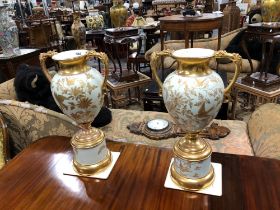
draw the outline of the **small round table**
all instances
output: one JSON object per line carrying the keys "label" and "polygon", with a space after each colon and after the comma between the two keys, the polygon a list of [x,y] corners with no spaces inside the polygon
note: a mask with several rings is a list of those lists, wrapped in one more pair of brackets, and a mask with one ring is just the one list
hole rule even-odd
{"label": "small round table", "polygon": [[220,49],[221,41],[222,23],[223,19],[223,15],[221,14],[204,13],[201,17],[192,17],[180,15],[164,16],[166,17],[159,18],[160,24],[161,49],[162,51],[164,48],[164,31],[173,32],[180,32],[180,31],[184,32],[185,38],[185,47],[188,48],[189,46],[189,38],[191,38],[191,47],[193,47],[193,32],[197,32],[208,31],[215,29],[218,29],[218,43],[217,50],[219,50]]}

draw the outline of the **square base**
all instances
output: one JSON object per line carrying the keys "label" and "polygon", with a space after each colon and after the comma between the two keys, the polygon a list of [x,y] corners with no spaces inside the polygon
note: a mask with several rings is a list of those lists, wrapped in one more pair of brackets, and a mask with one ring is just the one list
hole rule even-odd
{"label": "square base", "polygon": [[98,172],[97,172],[93,174],[88,176],[82,175],[76,172],[74,169],[72,164],[64,168],[63,174],[65,175],[78,176],[83,177],[87,177],[101,179],[107,179],[109,176],[114,166],[120,155],[120,152],[113,152],[111,151],[112,158],[112,162],[110,164],[105,170]]}
{"label": "square base", "polygon": [[[222,165],[219,163],[211,163],[213,167],[215,176],[214,178],[214,182],[208,187],[204,189],[196,191],[190,191],[191,192],[205,194],[218,196],[222,196]],[[185,191],[189,191],[190,190],[185,189],[178,185],[174,183],[171,177],[171,174],[170,169],[173,162],[174,158],[172,158],[170,163],[164,186],[166,188],[172,189]]]}

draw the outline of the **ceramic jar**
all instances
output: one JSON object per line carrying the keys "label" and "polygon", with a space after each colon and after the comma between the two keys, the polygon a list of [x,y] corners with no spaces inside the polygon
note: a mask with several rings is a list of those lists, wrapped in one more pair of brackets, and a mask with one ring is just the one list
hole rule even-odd
{"label": "ceramic jar", "polygon": [[0,47],[2,48],[3,54],[3,55],[8,57],[11,56],[20,54],[19,46],[18,29],[14,20],[9,16],[9,12],[6,7],[0,7]]}
{"label": "ceramic jar", "polygon": [[89,16],[86,17],[86,20],[87,28],[90,28],[95,30],[99,30],[104,28],[104,21],[103,16],[98,13],[98,10],[89,10]]}
{"label": "ceramic jar", "polygon": [[263,23],[264,22],[280,22],[280,1],[276,0],[262,0],[261,10],[262,16]]}
{"label": "ceramic jar", "polygon": [[[241,57],[236,54],[230,54],[223,51],[216,52],[210,49],[193,48],[183,49],[172,52],[168,50],[160,52],[154,52],[151,57],[151,66],[155,80],[159,83],[165,105],[174,122],[183,130],[188,134],[174,144],[174,161],[171,167],[171,176],[175,183],[189,190],[198,190],[208,186],[214,181],[214,171],[211,165],[211,155],[212,151],[210,145],[204,140],[198,137],[199,132],[207,126],[216,116],[220,108],[224,98],[224,94],[229,92],[230,88],[236,80],[241,66]],[[229,86],[225,90],[223,82],[219,75],[208,67],[210,59],[215,58],[224,58],[226,57],[233,61],[236,66],[235,75]],[[167,76],[163,84],[157,74],[157,66],[160,61],[160,56],[170,56],[176,60],[178,65],[176,70]]]}
{"label": "ceramic jar", "polygon": [[85,25],[81,22],[80,17],[80,16],[79,12],[73,12],[73,23],[71,27],[71,32],[74,38],[77,45],[77,49],[83,49],[86,42],[86,29]]}
{"label": "ceramic jar", "polygon": [[113,5],[110,9],[110,13],[111,21],[114,27],[121,27],[125,26],[126,20],[128,15],[127,8],[124,6],[122,1],[120,0],[115,0],[114,2],[113,0]]}
{"label": "ceramic jar", "polygon": [[[74,156],[73,160],[74,168],[78,173],[88,175],[100,170],[108,165],[111,161],[111,154],[106,145],[104,134],[101,130],[91,127],[91,123],[100,111],[104,101],[103,95],[106,88],[106,79],[108,75],[108,58],[106,54],[93,51],[81,50],[72,50],[59,53],[52,51],[40,54],[40,62],[44,73],[51,82],[51,90],[55,101],[64,113],[65,114],[76,121],[80,125],[81,129],[72,137],[71,142],[74,152]],[[86,64],[87,60],[92,57],[98,58],[105,64],[105,78],[95,69],[90,67]],[[47,71],[45,61],[50,57],[58,63],[59,69],[58,73],[51,77]]]}

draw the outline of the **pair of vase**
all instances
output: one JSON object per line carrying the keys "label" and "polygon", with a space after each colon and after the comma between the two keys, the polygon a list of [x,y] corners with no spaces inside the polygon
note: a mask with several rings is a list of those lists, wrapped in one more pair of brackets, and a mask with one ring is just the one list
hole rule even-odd
{"label": "pair of vase", "polygon": [[[228,92],[235,81],[239,72],[241,64],[241,56],[234,54],[229,54],[223,51],[216,52],[208,49],[191,48],[172,52],[168,50],[153,53],[151,59],[151,67],[155,78],[159,85],[167,110],[174,120],[188,135],[177,142],[174,147],[174,161],[171,168],[171,174],[175,182],[187,189],[192,190],[198,190],[208,186],[214,181],[214,172],[211,163],[211,147],[207,142],[197,137],[199,132],[214,119],[223,102],[224,94]],[[71,142],[74,152],[74,156],[73,160],[74,168],[78,173],[85,175],[89,175],[105,168],[111,163],[111,154],[106,146],[104,134],[101,130],[89,126],[100,110],[103,103],[103,96],[106,91],[106,81],[108,77],[108,58],[106,54],[93,51],[81,50],[75,50],[58,53],[52,51],[40,54],[40,62],[43,70],[47,77],[51,82],[51,88],[55,101],[65,114],[72,118],[80,125],[81,129],[72,138]],[[236,66],[234,78],[225,90],[223,82],[219,75],[208,67],[209,62],[211,58],[226,58],[232,59]],[[163,84],[161,83],[157,73],[158,66],[161,56],[170,56],[177,60],[178,66],[177,70],[169,75]],[[92,57],[99,58],[104,64],[105,74],[105,78],[95,69],[91,68],[86,64],[87,60]],[[58,62],[60,68],[58,73],[52,78],[48,73],[45,62],[49,57]]]}

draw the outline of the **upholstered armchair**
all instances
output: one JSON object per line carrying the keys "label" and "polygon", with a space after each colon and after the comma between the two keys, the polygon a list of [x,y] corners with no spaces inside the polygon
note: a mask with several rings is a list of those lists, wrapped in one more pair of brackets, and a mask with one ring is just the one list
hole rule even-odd
{"label": "upholstered armchair", "polygon": [[280,104],[268,103],[261,106],[254,111],[251,116],[247,124],[248,133],[254,154],[257,156],[264,157],[279,159],[280,161]]}
{"label": "upholstered armchair", "polygon": [[41,106],[33,105],[27,102],[21,102],[17,101],[17,100],[13,84],[13,79],[9,80],[4,83],[0,84],[0,110],[8,126],[8,131],[10,136],[12,140],[12,147],[13,155],[17,153],[26,147],[33,142],[43,137],[52,135],[67,136],[72,136],[79,128],[76,123],[65,115],[45,108]]}
{"label": "upholstered armchair", "polygon": [[[194,40],[192,45],[196,48],[206,48],[210,49],[217,50],[218,37],[214,37],[212,38],[206,39],[202,39]],[[228,46],[230,42],[238,33],[239,32],[245,28],[240,28],[233,31],[223,34],[221,40],[221,48],[219,49],[224,50]],[[164,49],[167,49],[176,50],[185,48],[185,40],[170,40],[164,42]],[[234,72],[234,65],[231,61],[230,63],[223,63],[225,64],[220,63],[218,67],[218,70],[222,72]],[[160,42],[155,45],[145,53],[145,58],[150,61],[150,57],[153,52],[162,50],[161,49],[161,47]],[[248,59],[243,58],[242,61],[242,65],[241,72],[244,73],[248,73],[252,70],[251,69]],[[174,66],[174,59],[168,57],[164,59],[164,67],[168,69],[171,65],[174,70],[176,67],[176,63]],[[260,62],[252,59],[253,67],[253,71],[257,71],[257,70],[260,66]],[[212,59],[209,64],[210,68],[217,70],[217,65],[216,60]]]}

